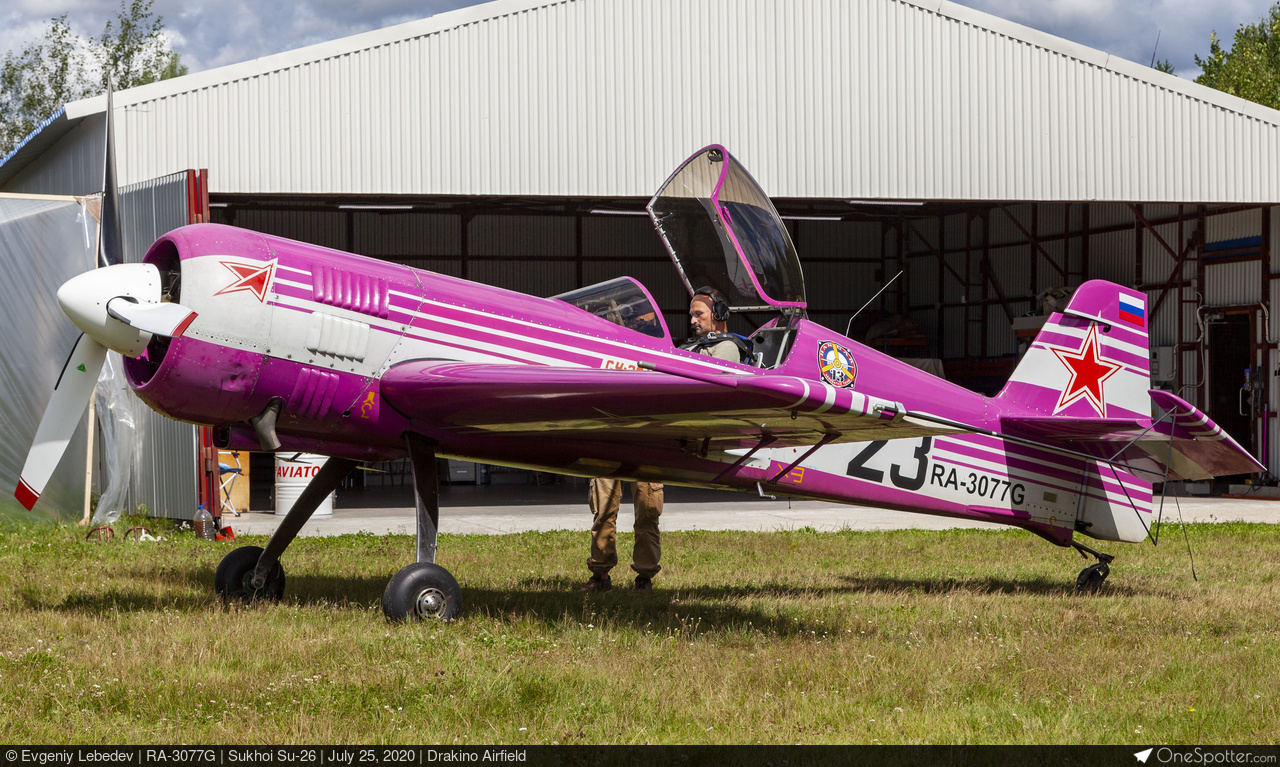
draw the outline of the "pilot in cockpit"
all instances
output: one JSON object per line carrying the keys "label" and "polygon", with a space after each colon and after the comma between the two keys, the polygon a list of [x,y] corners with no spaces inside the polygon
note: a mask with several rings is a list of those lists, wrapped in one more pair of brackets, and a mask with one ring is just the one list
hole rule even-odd
{"label": "pilot in cockpit", "polygon": [[689,350],[728,361],[750,364],[752,349],[750,340],[729,332],[726,324],[731,313],[722,293],[711,287],[702,287],[695,292],[689,307],[691,339],[680,345],[681,349]]}

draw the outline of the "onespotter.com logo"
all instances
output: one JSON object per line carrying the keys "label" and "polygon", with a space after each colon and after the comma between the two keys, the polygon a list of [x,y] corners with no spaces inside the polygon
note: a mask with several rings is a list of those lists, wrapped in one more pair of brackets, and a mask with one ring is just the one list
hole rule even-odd
{"label": "onespotter.com logo", "polygon": [[1209,750],[1199,747],[1179,751],[1169,747],[1153,747],[1135,753],[1134,756],[1139,763],[1146,764],[1154,752],[1156,764],[1184,764],[1201,765],[1224,764],[1275,764],[1277,760],[1276,754],[1254,754],[1250,752],[1242,752],[1227,748],[1220,750]]}

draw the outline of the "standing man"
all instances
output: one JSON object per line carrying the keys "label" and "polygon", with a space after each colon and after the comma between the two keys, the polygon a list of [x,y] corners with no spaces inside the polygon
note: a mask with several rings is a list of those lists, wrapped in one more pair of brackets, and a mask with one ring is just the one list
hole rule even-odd
{"label": "standing man", "polygon": [[[726,331],[730,311],[722,293],[711,287],[703,287],[696,290],[689,306],[691,339],[680,348],[732,362],[750,362],[750,342]],[[586,563],[592,575],[584,588],[589,591],[606,591],[612,588],[609,572],[617,564],[616,541],[616,521],[622,493],[622,481],[611,478],[592,479],[588,504],[593,515],[591,555]],[[634,587],[638,591],[652,590],[652,579],[660,570],[660,535],[658,522],[663,506],[663,486],[657,483],[635,482],[632,490],[635,510],[635,537],[632,568],[637,574]]]}
{"label": "standing man", "polygon": [[[609,591],[612,587],[609,571],[617,564],[616,537],[616,522],[622,494],[622,480],[610,478],[594,478],[589,493],[589,506],[593,516],[591,554],[587,561],[588,569],[593,573],[584,588],[588,591]],[[635,512],[633,557],[632,568],[637,574],[634,584],[635,591],[652,591],[652,579],[661,569],[659,564],[661,549],[658,521],[663,507],[663,484],[635,481],[632,493]]]}
{"label": "standing man", "polygon": [[679,347],[727,361],[749,363],[751,354],[750,341],[728,332],[727,324],[731,311],[721,292],[708,286],[698,289],[691,300],[689,309],[691,338]]}

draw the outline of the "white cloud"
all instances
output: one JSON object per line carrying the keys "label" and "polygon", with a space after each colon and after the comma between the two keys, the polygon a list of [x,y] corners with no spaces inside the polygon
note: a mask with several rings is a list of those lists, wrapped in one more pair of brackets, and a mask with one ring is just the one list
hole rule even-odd
{"label": "white cloud", "polygon": [[166,25],[182,35],[185,45],[177,49],[192,71],[231,64],[327,41],[420,18],[467,5],[475,4],[476,0],[438,0],[431,2],[404,0],[378,0],[356,3],[345,0],[315,0],[297,4],[256,2],[252,0],[227,0],[217,5],[201,5],[172,0],[159,0],[173,9],[156,8],[165,15]]}
{"label": "white cloud", "polygon": [[0,17],[0,51],[19,53],[28,45],[41,37],[44,32],[44,23],[29,19],[25,19],[15,12],[9,12]]}

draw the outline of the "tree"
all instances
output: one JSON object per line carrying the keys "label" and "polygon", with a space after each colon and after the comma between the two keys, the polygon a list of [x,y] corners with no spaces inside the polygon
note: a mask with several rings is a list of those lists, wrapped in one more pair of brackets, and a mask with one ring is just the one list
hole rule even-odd
{"label": "tree", "polygon": [[72,31],[65,14],[51,20],[43,38],[27,47],[18,55],[6,52],[0,72],[0,156],[5,156],[24,138],[63,104],[84,97],[87,93],[81,41]]}
{"label": "tree", "polygon": [[179,62],[179,54],[167,48],[167,41],[163,35],[163,18],[151,14],[152,0],[132,0],[126,15],[125,0],[122,0],[121,9],[117,16],[117,24],[108,21],[95,50],[102,75],[102,88],[110,80],[115,89],[124,89],[187,74],[187,68]]}
{"label": "tree", "polygon": [[1231,49],[1224,52],[1215,31],[1210,37],[1210,52],[1205,60],[1196,55],[1195,62],[1203,70],[1196,82],[1275,109],[1280,108],[1280,2],[1271,8],[1266,16],[1254,24],[1243,25],[1236,31]]}
{"label": "tree", "polygon": [[1154,68],[1159,71],[1172,75],[1175,74],[1174,66],[1171,61],[1166,58],[1159,61],[1154,64]]}
{"label": "tree", "polygon": [[123,0],[115,18],[108,21],[101,36],[91,40],[73,33],[65,14],[51,20],[42,38],[17,54],[6,52],[0,71],[0,158],[7,156],[20,142],[66,103],[103,93],[108,81],[118,90],[187,74],[177,52],[170,50],[163,34],[163,18],[152,14],[152,0]]}

